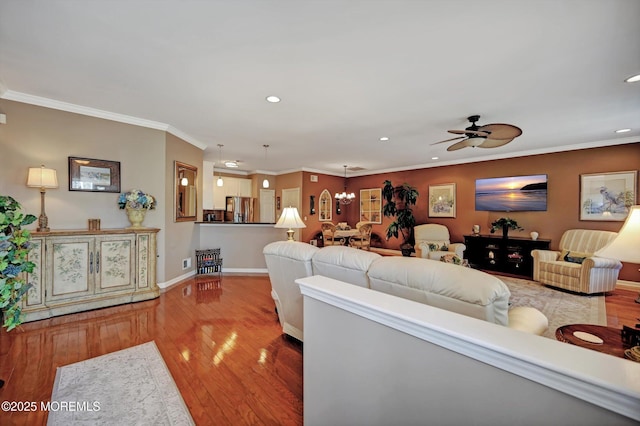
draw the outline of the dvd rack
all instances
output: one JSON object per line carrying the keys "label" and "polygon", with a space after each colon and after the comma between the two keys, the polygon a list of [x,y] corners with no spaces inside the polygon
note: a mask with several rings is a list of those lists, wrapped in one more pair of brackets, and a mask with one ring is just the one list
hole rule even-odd
{"label": "dvd rack", "polygon": [[220,274],[222,273],[222,268],[223,260],[220,256],[221,250],[219,247],[214,249],[196,250],[196,273],[199,275],[204,275],[217,273]]}

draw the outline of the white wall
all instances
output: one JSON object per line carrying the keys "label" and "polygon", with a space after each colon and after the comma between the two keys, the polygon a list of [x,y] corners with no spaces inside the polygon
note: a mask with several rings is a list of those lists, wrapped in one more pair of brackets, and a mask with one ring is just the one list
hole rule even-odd
{"label": "white wall", "polygon": [[304,365],[305,425],[414,425],[419,424],[450,425],[547,425],[564,424],[587,425],[614,425],[636,424],[640,417],[640,364],[486,322],[319,276],[299,280],[304,297]]}

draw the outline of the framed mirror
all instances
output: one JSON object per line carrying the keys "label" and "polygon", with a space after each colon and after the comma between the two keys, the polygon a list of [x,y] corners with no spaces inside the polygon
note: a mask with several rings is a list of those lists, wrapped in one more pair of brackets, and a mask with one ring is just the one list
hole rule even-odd
{"label": "framed mirror", "polygon": [[188,221],[195,221],[197,216],[197,168],[187,164],[175,161],[175,173],[174,177],[175,191],[175,222]]}
{"label": "framed mirror", "polygon": [[320,195],[318,205],[319,221],[332,221],[332,197],[328,190],[324,189]]}

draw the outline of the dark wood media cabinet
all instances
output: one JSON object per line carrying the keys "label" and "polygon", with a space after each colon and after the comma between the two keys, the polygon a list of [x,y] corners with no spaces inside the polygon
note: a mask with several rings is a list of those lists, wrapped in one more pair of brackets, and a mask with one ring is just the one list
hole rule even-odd
{"label": "dark wood media cabinet", "polygon": [[524,276],[531,278],[533,274],[533,260],[531,256],[531,251],[535,249],[542,249],[549,250],[551,241],[542,239],[534,240],[526,238],[514,237],[503,238],[500,234],[496,236],[490,235],[465,235],[464,237],[466,246],[465,257],[473,268]]}

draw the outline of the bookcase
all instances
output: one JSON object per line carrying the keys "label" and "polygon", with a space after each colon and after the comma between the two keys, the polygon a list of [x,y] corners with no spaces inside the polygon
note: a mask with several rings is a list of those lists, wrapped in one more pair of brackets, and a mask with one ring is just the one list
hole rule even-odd
{"label": "bookcase", "polygon": [[533,274],[533,260],[531,256],[531,251],[535,249],[543,249],[548,250],[550,246],[550,240],[540,239],[534,240],[526,238],[516,237],[511,237],[505,238],[501,236],[485,235],[465,235],[464,237],[466,246],[465,257],[473,268],[506,273],[531,278]]}

